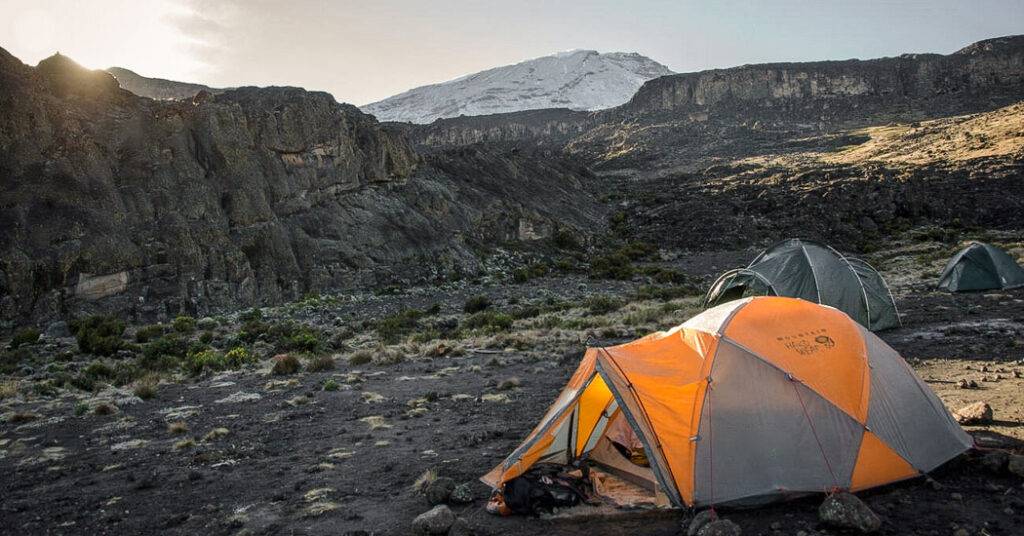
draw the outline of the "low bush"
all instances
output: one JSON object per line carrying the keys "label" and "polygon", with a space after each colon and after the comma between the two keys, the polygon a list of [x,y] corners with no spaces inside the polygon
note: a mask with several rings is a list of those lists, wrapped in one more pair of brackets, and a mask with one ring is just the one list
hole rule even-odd
{"label": "low bush", "polygon": [[183,333],[190,333],[196,329],[196,319],[190,316],[178,316],[173,319],[172,325],[175,331]]}
{"label": "low bush", "polygon": [[340,388],[340,384],[334,380],[327,380],[324,384],[322,389],[325,391],[336,391]]}
{"label": "low bush", "polygon": [[16,348],[22,345],[28,345],[37,342],[41,334],[37,328],[33,327],[27,327],[17,332],[13,337],[11,343],[12,348]]}
{"label": "low bush", "polygon": [[593,315],[603,315],[617,310],[622,307],[623,303],[619,300],[603,295],[589,297],[585,300],[583,305],[587,308],[589,313]]}
{"label": "low bush", "polygon": [[234,369],[240,368],[247,364],[254,363],[258,360],[253,352],[244,347],[236,347],[229,350],[224,356],[224,360],[227,367]]}
{"label": "low bush", "polygon": [[465,302],[463,309],[464,312],[470,314],[476,313],[484,310],[491,306],[491,302],[490,299],[482,295],[478,295],[471,298]]}
{"label": "low bush", "polygon": [[398,342],[403,338],[420,326],[419,321],[423,313],[414,309],[406,309],[392,315],[386,316],[377,321],[375,329],[379,337],[383,342],[392,344]]}
{"label": "low bush", "polygon": [[470,316],[465,322],[464,326],[466,329],[479,330],[492,333],[496,332],[507,331],[512,327],[514,320],[510,315],[503,313],[492,311],[481,311]]}
{"label": "low bush", "polygon": [[158,371],[168,371],[177,367],[188,352],[188,345],[185,340],[172,335],[166,335],[161,337],[144,347],[142,354],[138,359],[139,365],[143,368]]}
{"label": "low bush", "polygon": [[204,349],[197,351],[188,353],[184,361],[183,365],[186,371],[192,375],[197,376],[207,372],[215,372],[224,370],[227,366],[224,356],[213,350],[209,349]]}
{"label": "low bush", "polygon": [[135,339],[137,343],[142,344],[148,343],[155,338],[162,336],[166,331],[166,327],[158,324],[137,328],[135,335]]}
{"label": "low bush", "polygon": [[335,362],[333,357],[328,355],[319,355],[310,359],[306,367],[307,372],[318,372],[332,370],[335,368]]}
{"label": "low bush", "polygon": [[85,318],[75,319],[69,322],[69,327],[74,334],[81,351],[99,356],[107,356],[112,355],[123,346],[121,336],[125,329],[125,324],[112,315],[94,315]]}

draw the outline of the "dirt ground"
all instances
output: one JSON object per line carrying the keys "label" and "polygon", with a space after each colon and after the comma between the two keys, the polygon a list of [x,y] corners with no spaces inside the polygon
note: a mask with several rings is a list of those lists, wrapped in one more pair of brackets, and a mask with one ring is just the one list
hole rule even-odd
{"label": "dirt ground", "polygon": [[[339,359],[337,369],[288,377],[270,376],[268,361],[261,368],[225,374],[193,382],[161,384],[155,398],[143,402],[127,390],[109,388],[87,396],[70,390],[50,399],[4,399],[0,429],[0,534],[407,534],[414,517],[430,508],[425,498],[411,486],[427,469],[471,485],[476,499],[471,505],[452,507],[479,534],[682,534],[679,524],[693,513],[683,510],[566,518],[493,517],[483,511],[489,490],[476,479],[502,460],[536,424],[576,366],[583,347],[573,354],[545,356],[511,349],[472,350],[455,357],[407,360],[390,366],[353,366]],[[883,271],[890,280],[905,326],[879,335],[902,354],[951,409],[979,400],[991,404],[996,420],[989,426],[967,427],[979,444],[989,448],[1021,449],[1024,380],[1013,375],[1024,370],[1024,289],[953,295],[930,290],[920,276]],[[986,468],[982,449],[957,458],[930,475],[858,494],[884,519],[881,534],[984,535],[1024,534],[1024,479]],[[768,507],[723,512],[749,535],[807,535],[834,532],[818,525],[819,496]],[[754,252],[724,252],[709,256],[680,254],[674,265],[708,277],[752,257]],[[569,277],[537,283],[582,293],[595,292],[596,284]],[[73,414],[75,406],[112,400],[113,414]],[[976,380],[977,389],[959,389],[959,379]],[[426,290],[415,298],[426,303],[436,298]],[[334,392],[321,389],[329,379],[340,385]],[[605,291],[623,290],[610,284]]]}

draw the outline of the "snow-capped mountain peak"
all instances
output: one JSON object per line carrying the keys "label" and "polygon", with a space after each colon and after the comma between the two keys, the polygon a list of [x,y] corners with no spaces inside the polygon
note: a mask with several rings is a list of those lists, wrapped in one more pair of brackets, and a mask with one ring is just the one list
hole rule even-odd
{"label": "snow-capped mountain peak", "polygon": [[576,110],[594,110],[610,108],[627,102],[641,85],[648,80],[673,73],[666,67],[644,56],[634,53],[599,53],[595,51],[576,49],[463,76],[443,83],[419,87],[381,101],[362,106],[362,110],[375,116],[382,121],[399,121],[417,123],[430,123],[437,119],[469,115],[480,115],[546,108],[568,108]]}

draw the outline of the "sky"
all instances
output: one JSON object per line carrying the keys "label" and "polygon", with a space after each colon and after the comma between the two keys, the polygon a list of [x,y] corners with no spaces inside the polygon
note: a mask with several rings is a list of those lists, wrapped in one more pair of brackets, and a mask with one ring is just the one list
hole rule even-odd
{"label": "sky", "polygon": [[758,63],[878,58],[906,53],[950,53],[981,39],[1024,33],[1024,0],[505,0],[0,0],[0,46],[30,66],[58,51],[88,68],[124,67],[144,76],[205,84],[216,87],[287,85],[331,92],[338,101],[364,105],[416,87],[571,49],[592,49],[601,52],[638,52],[680,73]]}

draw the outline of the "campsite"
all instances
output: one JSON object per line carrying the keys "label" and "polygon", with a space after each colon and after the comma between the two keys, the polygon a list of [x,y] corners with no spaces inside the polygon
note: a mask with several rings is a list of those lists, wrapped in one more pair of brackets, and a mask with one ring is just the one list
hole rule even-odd
{"label": "campsite", "polygon": [[[483,511],[490,489],[478,480],[518,446],[552,403],[582,359],[587,329],[553,328],[531,329],[523,325],[508,333],[465,341],[458,351],[428,351],[394,362],[372,361],[356,365],[339,355],[332,370],[274,376],[268,364],[191,381],[161,383],[153,399],[136,399],[129,388],[99,390],[95,395],[68,392],[53,399],[4,400],[3,471],[9,476],[3,509],[4,526],[26,533],[188,533],[237,534],[406,533],[413,518],[431,508],[416,482],[429,471],[469,486],[473,502],[450,507],[476,534],[616,534],[635,531],[647,534],[679,534],[692,513],[688,509],[499,517]],[[1021,447],[1024,388],[1022,353],[1024,298],[1019,290],[952,294],[934,289],[934,279],[946,262],[940,258],[921,265],[914,258],[937,247],[937,243],[892,244],[878,268],[892,289],[904,326],[879,332],[951,410],[980,400],[992,405],[993,422],[965,428],[981,447],[1012,451]],[[1020,478],[992,460],[989,449],[969,452],[920,477],[857,493],[884,520],[880,534],[1013,534],[1024,520],[1024,493]],[[513,287],[484,283],[445,290],[416,289],[394,296],[363,296],[359,301],[263,311],[264,317],[314,322],[371,310],[377,314],[439,302],[441,311],[461,310],[468,299],[485,293],[498,311],[553,300],[583,304],[590,294],[629,296],[633,284],[564,276],[537,278]],[[719,510],[748,534],[833,534],[817,521],[821,495],[757,508]],[[640,330],[668,329],[700,312],[700,293],[668,299],[640,299],[604,316],[609,325],[624,325],[630,316],[656,309]],[[742,250],[681,257],[661,265],[701,275],[710,283],[724,267],[746,263],[758,251]],[[557,315],[564,323],[592,313],[572,308]],[[75,339],[58,339],[51,353],[73,344]],[[976,380],[978,388],[959,389],[960,379]],[[106,401],[115,409],[108,415],[95,409]],[[82,415],[72,410],[83,403],[90,409]],[[323,388],[332,380],[338,390]]]}

